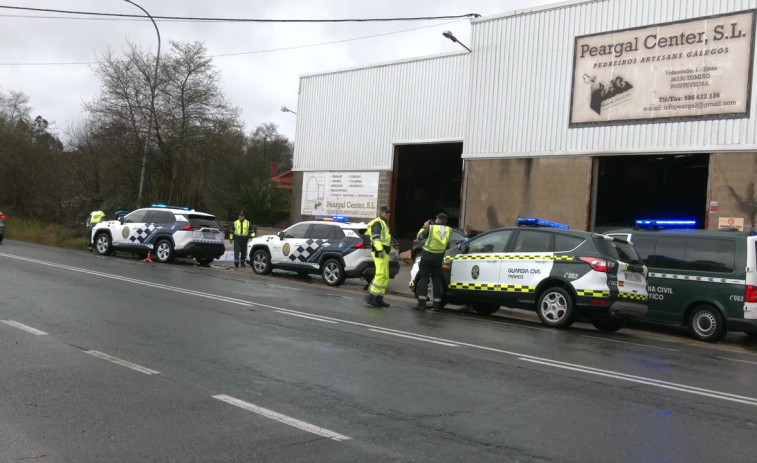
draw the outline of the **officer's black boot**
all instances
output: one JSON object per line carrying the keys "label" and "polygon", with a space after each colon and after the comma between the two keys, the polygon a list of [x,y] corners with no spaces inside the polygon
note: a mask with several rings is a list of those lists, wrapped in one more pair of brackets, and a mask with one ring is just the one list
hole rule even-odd
{"label": "officer's black boot", "polygon": [[386,302],[383,300],[383,296],[377,296],[376,301],[377,303],[377,307],[390,307],[390,304]]}
{"label": "officer's black boot", "polygon": [[432,306],[431,311],[437,312],[441,312],[442,311],[442,307],[441,302],[434,301]]}
{"label": "officer's black boot", "polygon": [[426,301],[424,300],[419,299],[417,302],[417,305],[412,309],[420,311],[425,311],[426,309]]}
{"label": "officer's black boot", "polygon": [[376,300],[376,296],[370,293],[369,292],[365,298],[365,300],[368,304],[369,305],[373,307],[377,307]]}

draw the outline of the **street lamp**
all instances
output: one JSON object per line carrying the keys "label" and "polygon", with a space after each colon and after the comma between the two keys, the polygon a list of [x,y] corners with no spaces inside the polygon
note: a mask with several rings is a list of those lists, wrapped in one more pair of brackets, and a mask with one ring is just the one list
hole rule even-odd
{"label": "street lamp", "polygon": [[470,53],[471,51],[472,50],[462,43],[453,35],[451,31],[445,31],[444,33],[443,31],[443,36],[454,42],[458,43],[459,44],[463,47]]}
{"label": "street lamp", "polygon": [[155,110],[155,92],[158,82],[158,76],[161,42],[160,32],[156,23],[150,14],[142,7],[136,3],[130,0],[123,0],[137,7],[145,13],[151,21],[156,31],[158,41],[158,45],[155,63],[154,75],[154,79],[153,83],[150,87],[151,100],[150,101],[150,112],[148,116],[148,122],[145,137],[145,143],[143,155],[140,179],[137,202],[137,208],[141,207],[141,203],[145,181],[146,169],[147,152],[149,148],[150,140],[151,128],[153,121]]}
{"label": "street lamp", "polygon": [[294,111],[285,106],[282,106],[281,109],[282,112],[288,112],[292,113],[296,115],[297,113]]}

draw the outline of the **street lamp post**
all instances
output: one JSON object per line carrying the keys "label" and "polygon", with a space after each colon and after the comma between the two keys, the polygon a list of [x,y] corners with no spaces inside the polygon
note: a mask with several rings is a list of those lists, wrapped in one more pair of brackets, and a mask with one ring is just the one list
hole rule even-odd
{"label": "street lamp post", "polygon": [[282,106],[281,109],[282,112],[288,112],[292,113],[296,115],[297,113],[294,111],[285,106]]}
{"label": "street lamp post", "polygon": [[161,45],[161,39],[158,27],[151,15],[142,7],[136,3],[130,0],[123,0],[137,7],[145,13],[151,21],[155,29],[157,35],[158,43],[155,65],[153,82],[150,86],[150,112],[148,116],[148,122],[145,137],[145,143],[142,162],[140,179],[137,202],[137,208],[141,207],[141,203],[143,194],[146,172],[147,153],[149,148],[151,129],[155,115],[155,95],[158,82],[158,75]]}
{"label": "street lamp post", "polygon": [[459,44],[463,47],[470,53],[471,51],[472,50],[462,43],[455,37],[451,31],[447,31],[443,32],[443,36],[444,36],[450,40]]}

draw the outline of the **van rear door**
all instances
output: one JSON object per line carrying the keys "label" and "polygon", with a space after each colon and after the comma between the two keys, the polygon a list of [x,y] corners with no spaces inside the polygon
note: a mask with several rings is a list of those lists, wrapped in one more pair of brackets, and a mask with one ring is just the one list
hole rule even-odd
{"label": "van rear door", "polygon": [[745,290],[744,319],[757,319],[757,236],[749,236],[747,239],[747,259],[745,275],[746,286]]}

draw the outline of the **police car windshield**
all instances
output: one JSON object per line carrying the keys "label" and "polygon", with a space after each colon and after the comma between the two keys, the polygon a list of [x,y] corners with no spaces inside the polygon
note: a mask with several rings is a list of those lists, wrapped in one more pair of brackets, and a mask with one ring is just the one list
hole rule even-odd
{"label": "police car windshield", "polygon": [[617,239],[610,240],[603,238],[595,238],[594,240],[597,247],[601,252],[622,262],[634,264],[641,264],[641,258],[633,245],[629,242]]}

